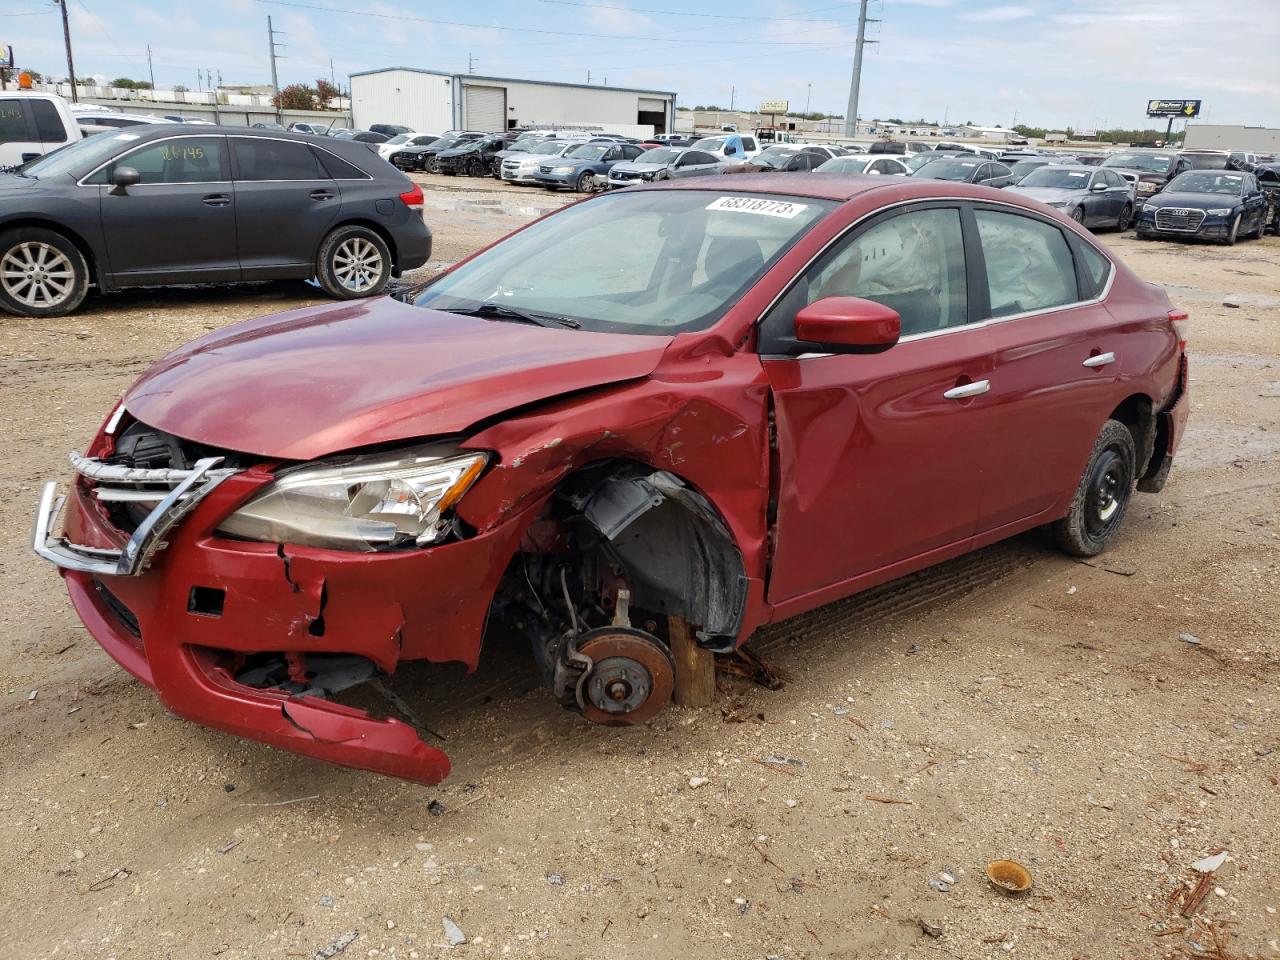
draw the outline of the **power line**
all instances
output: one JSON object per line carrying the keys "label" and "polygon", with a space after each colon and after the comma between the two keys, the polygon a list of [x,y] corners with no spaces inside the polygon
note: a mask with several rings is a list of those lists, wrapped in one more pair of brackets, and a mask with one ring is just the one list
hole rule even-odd
{"label": "power line", "polygon": [[776,41],[745,39],[714,39],[681,37],[664,37],[560,31],[525,27],[514,27],[453,21],[439,19],[324,6],[290,0],[258,0],[259,3],[329,13],[369,17],[397,21],[419,22],[442,26],[449,26],[527,34],[534,34],[593,39],[674,43],[721,44],[737,45],[747,43],[754,45],[781,46],[813,46],[824,41]]}
{"label": "power line", "polygon": [[[715,14],[666,9],[638,8],[623,6],[581,2],[577,0],[540,0],[538,2],[599,10],[615,10],[636,13],[648,13],[723,20],[766,22],[786,22],[829,23],[833,22],[831,18],[776,17]],[[842,3],[828,7],[824,7],[808,12],[816,12],[827,9],[843,8],[847,5]]]}

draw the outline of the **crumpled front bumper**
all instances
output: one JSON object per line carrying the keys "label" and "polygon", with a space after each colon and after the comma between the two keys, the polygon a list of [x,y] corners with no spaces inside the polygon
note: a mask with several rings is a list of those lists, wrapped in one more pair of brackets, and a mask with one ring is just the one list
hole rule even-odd
{"label": "crumpled front bumper", "polygon": [[[35,527],[37,553],[59,566],[78,616],[100,645],[125,669],[153,689],[173,714],[209,727],[327,761],[429,784],[441,782],[451,770],[447,755],[422,741],[412,726],[394,719],[381,719],[314,695],[250,687],[236,681],[230,664],[240,656],[266,652],[352,654],[370,659],[381,672],[392,673],[401,659],[458,660],[474,670],[490,599],[521,534],[517,518],[465,540],[402,553],[364,554],[231,540],[215,535],[218,522],[272,479],[269,472],[257,468],[225,477],[167,531],[165,549],[149,551],[150,562],[125,575],[80,562],[108,562],[128,542],[83,482],[74,481],[66,497],[64,537],[51,535],[57,517],[49,490],[42,497]],[[221,599],[215,604],[197,602],[212,593]]]}

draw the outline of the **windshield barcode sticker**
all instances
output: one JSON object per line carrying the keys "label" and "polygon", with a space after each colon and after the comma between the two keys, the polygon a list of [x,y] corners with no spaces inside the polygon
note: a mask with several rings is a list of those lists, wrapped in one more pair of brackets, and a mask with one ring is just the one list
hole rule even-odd
{"label": "windshield barcode sticker", "polygon": [[793,218],[807,209],[807,205],[786,201],[761,199],[757,197],[719,197],[704,209],[711,210],[748,213],[789,219]]}

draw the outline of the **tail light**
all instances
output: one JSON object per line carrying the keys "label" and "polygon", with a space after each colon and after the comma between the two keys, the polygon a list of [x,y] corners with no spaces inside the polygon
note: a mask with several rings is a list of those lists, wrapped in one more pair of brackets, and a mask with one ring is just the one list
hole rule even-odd
{"label": "tail light", "polygon": [[1185,351],[1187,345],[1186,332],[1186,328],[1189,322],[1189,315],[1186,311],[1179,309],[1170,309],[1167,315],[1169,321],[1175,330],[1178,337],[1179,345],[1179,350]]}
{"label": "tail light", "polygon": [[399,195],[399,199],[407,206],[412,209],[421,210],[424,204],[424,196],[420,186],[415,183],[409,191],[404,192]]}

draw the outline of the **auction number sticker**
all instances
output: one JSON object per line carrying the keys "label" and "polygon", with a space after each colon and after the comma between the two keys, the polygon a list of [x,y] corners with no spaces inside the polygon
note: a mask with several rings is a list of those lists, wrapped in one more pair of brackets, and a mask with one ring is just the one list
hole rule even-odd
{"label": "auction number sticker", "polygon": [[787,201],[762,199],[755,197],[719,197],[704,209],[711,210],[746,213],[790,219],[795,217],[807,209],[807,205]]}

